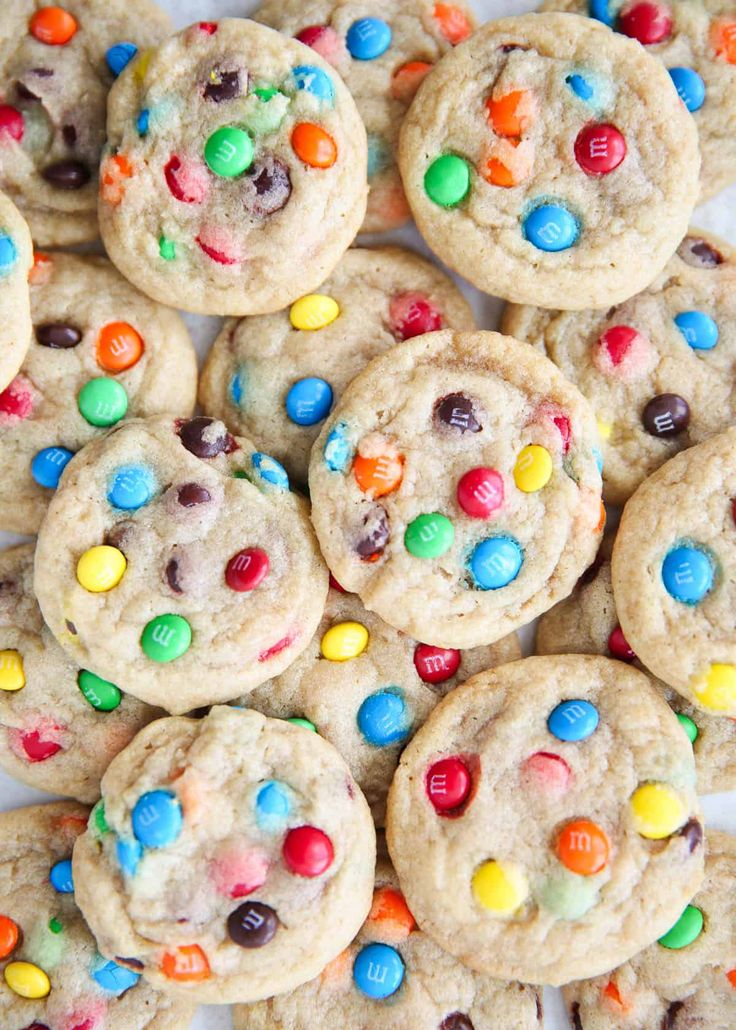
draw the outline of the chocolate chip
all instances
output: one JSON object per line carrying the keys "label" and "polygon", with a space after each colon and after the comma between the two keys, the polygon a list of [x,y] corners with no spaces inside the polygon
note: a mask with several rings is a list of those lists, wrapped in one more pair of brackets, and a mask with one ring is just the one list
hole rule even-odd
{"label": "chocolate chip", "polygon": [[188,483],[179,487],[177,494],[178,503],[183,507],[187,508],[210,502],[212,496],[206,488],[196,483]]}
{"label": "chocolate chip", "polygon": [[51,1030],[46,1024],[42,1024],[38,1022],[34,1022],[27,1026],[24,1030]]}
{"label": "chocolate chip", "polygon": [[700,268],[712,268],[716,267],[724,262],[724,256],[708,242],[701,238],[687,236],[680,245],[677,252],[679,257],[689,265]]}
{"label": "chocolate chip", "polygon": [[254,901],[250,901],[241,905],[230,914],[227,921],[228,932],[231,939],[235,944],[245,948],[259,948],[268,944],[277,932],[279,922],[275,911],[267,905]]}
{"label": "chocolate chip", "polygon": [[461,435],[467,432],[477,433],[483,429],[476,417],[472,401],[463,394],[455,393],[444,396],[436,402],[434,411],[435,417],[444,424],[460,431]]}
{"label": "chocolate chip", "polygon": [[122,519],[113,525],[107,532],[104,537],[104,544],[118,549],[124,551],[126,543],[135,525],[132,519]]}
{"label": "chocolate chip", "polygon": [[239,71],[218,71],[214,72],[204,91],[205,98],[213,101],[218,104],[224,101],[230,100],[240,96],[242,91]]}
{"label": "chocolate chip", "polygon": [[574,1002],[571,1006],[570,1011],[571,1021],[572,1019],[573,1030],[583,1030],[583,1026],[580,1014],[580,1006],[578,1002]]}
{"label": "chocolate chip", "polygon": [[176,558],[171,558],[166,566],[165,574],[168,584],[172,591],[178,594],[180,594],[184,592],[179,582],[178,577],[179,563]]}
{"label": "chocolate chip", "polygon": [[502,53],[507,53],[519,50],[525,51],[529,49],[529,47],[524,45],[513,43],[504,44],[499,47]]}
{"label": "chocolate chip", "polygon": [[70,634],[75,636],[77,635],[77,631],[76,627],[74,623],[67,619],[65,623],[67,630]]}
{"label": "chocolate chip", "polygon": [[439,1030],[474,1030],[473,1023],[467,1015],[459,1012],[454,1012],[446,1017],[439,1026]]}
{"label": "chocolate chip", "polygon": [[37,341],[40,345],[54,349],[68,349],[77,346],[82,338],[82,332],[74,326],[66,323],[45,323],[34,328]]}
{"label": "chocolate chip", "polygon": [[292,189],[288,167],[282,162],[271,154],[264,154],[254,162],[246,177],[242,181],[244,193],[244,203],[247,209],[257,217],[267,217],[284,208],[290,198]]}
{"label": "chocolate chip", "polygon": [[235,440],[226,430],[223,424],[210,417],[199,416],[183,422],[179,427],[178,432],[182,443],[185,448],[196,456],[202,458],[212,458],[222,453],[228,453],[236,448]]}
{"label": "chocolate chip", "polygon": [[42,67],[37,67],[30,70],[33,72],[31,73],[41,78],[49,78],[54,76],[54,71],[50,69]]}
{"label": "chocolate chip", "polygon": [[62,127],[62,134],[64,141],[68,147],[74,147],[77,141],[77,131],[74,125],[67,124]]}
{"label": "chocolate chip", "polygon": [[535,993],[536,1014],[537,1020],[541,1026],[543,1023],[543,1007],[541,995],[539,993]]}
{"label": "chocolate chip", "polygon": [[680,830],[678,834],[686,839],[690,853],[692,853],[702,844],[703,836],[703,829],[701,823],[696,819],[692,817]]}
{"label": "chocolate chip", "polygon": [[72,191],[83,188],[91,179],[90,169],[82,162],[75,160],[62,160],[51,165],[44,169],[41,174],[48,183],[59,189]]}
{"label": "chocolate chip", "polygon": [[675,1001],[670,1004],[662,1020],[662,1030],[675,1030],[678,1015],[685,1006],[685,1003],[681,1001]]}
{"label": "chocolate chip", "polygon": [[667,393],[653,397],[647,404],[642,415],[642,421],[647,432],[656,437],[669,437],[674,436],[683,431],[688,426],[690,418],[690,409],[688,403],[679,395]]}
{"label": "chocolate chip", "polygon": [[359,537],[354,546],[355,551],[364,560],[373,560],[383,552],[390,538],[390,531],[387,513],[382,506],[377,504],[371,506],[363,519],[363,527]]}
{"label": "chocolate chip", "polygon": [[115,956],[115,961],[119,964],[132,969],[139,970],[144,968],[144,963],[138,959],[125,957]]}
{"label": "chocolate chip", "polygon": [[15,85],[16,91],[19,98],[28,102],[36,102],[40,100],[39,96],[31,91],[23,82],[17,81]]}

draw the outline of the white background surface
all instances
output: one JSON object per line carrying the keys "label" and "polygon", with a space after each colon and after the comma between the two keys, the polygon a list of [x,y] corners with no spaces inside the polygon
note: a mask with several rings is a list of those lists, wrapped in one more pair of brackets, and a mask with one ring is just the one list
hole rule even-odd
{"label": "white background surface", "polygon": [[[258,0],[158,0],[159,4],[170,12],[178,28],[193,22],[227,16],[246,16],[258,7]],[[693,224],[713,231],[736,244],[736,185],[698,209]],[[736,794],[711,795],[703,801],[708,826],[736,833]],[[0,809],[9,809],[50,799],[50,796],[19,784],[0,772]],[[538,5],[534,0],[468,0],[481,21],[531,10]],[[482,294],[455,276],[474,306],[479,325],[484,328],[495,328],[501,305],[499,301]],[[191,1030],[226,1030],[232,1026],[228,1007],[201,1007]],[[220,319],[186,315],[201,357],[205,354],[219,327]],[[567,1030],[568,1024],[558,991],[545,989],[545,1027],[549,1030]],[[411,227],[379,237],[370,237],[371,242],[381,240],[405,244],[430,256],[429,252],[415,229]],[[0,548],[23,538],[0,532]],[[371,14],[371,0],[365,0],[366,14]],[[527,644],[532,634],[524,634]],[[475,1030],[488,1030],[477,1026]],[[419,1027],[415,1030],[432,1030]]]}

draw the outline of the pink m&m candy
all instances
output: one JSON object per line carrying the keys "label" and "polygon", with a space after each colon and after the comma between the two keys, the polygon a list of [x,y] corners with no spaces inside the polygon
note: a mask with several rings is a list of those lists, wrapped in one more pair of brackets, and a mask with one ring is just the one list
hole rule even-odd
{"label": "pink m&m candy", "polygon": [[560,796],[566,792],[572,780],[572,772],[567,762],[560,756],[553,753],[540,751],[533,754],[526,759],[522,767],[522,779],[528,785],[549,794]]}
{"label": "pink m&m candy", "polygon": [[415,650],[413,658],[417,673],[424,682],[435,684],[444,682],[456,673],[461,663],[461,651],[454,649],[442,648],[425,644],[418,644]]}
{"label": "pink m&m candy", "polygon": [[627,152],[626,143],[622,134],[615,126],[608,124],[592,124],[583,128],[578,135],[574,147],[576,160],[580,166],[588,175],[595,176],[605,175],[613,171],[623,162]]}
{"label": "pink m&m candy", "polygon": [[471,787],[471,775],[466,765],[459,757],[452,757],[436,762],[429,768],[426,779],[426,794],[437,812],[441,814],[451,812],[461,806],[468,797]]}
{"label": "pink m&m candy", "polygon": [[466,514],[474,518],[487,519],[503,505],[504,497],[504,484],[502,475],[496,470],[485,467],[477,467],[464,474],[457,485],[457,496],[458,504]]}

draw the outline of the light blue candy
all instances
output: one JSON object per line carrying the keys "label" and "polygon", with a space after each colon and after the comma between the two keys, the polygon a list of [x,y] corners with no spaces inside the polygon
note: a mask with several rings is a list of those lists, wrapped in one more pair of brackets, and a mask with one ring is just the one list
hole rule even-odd
{"label": "light blue candy", "polygon": [[593,99],[595,91],[591,84],[585,77],[578,73],[573,73],[567,77],[565,81],[573,92],[581,99],[587,102]]}
{"label": "light blue candy", "polygon": [[149,109],[143,109],[139,114],[136,123],[137,130],[140,136],[144,137],[148,134],[150,121],[150,113]]}
{"label": "light blue candy", "polygon": [[687,604],[696,604],[707,594],[713,585],[714,569],[712,560],[706,552],[696,547],[688,545],[680,545],[670,550],[662,563],[661,577],[666,590],[674,599]]}
{"label": "light blue candy", "polygon": [[388,690],[380,690],[368,696],[359,707],[357,715],[358,728],[368,744],[377,747],[384,747],[404,740],[409,732],[405,701],[398,694]]}
{"label": "light blue candy", "polygon": [[602,475],[604,464],[603,456],[601,450],[597,447],[593,447],[591,450],[599,472]]}
{"label": "light blue candy", "polygon": [[105,56],[106,62],[112,74],[117,78],[136,55],[138,51],[138,47],[134,44],[130,42],[122,42],[114,45],[108,49]]}
{"label": "light blue candy", "polygon": [[252,464],[261,479],[270,484],[286,492],[289,488],[289,481],[287,473],[281,464],[271,457],[261,452],[255,452],[252,456]]}
{"label": "light blue candy", "polygon": [[130,465],[117,468],[108,491],[107,500],[114,507],[121,510],[130,511],[136,510],[146,505],[151,500],[156,485],[149,469],[142,465]]}
{"label": "light blue candy", "polygon": [[240,407],[244,394],[246,378],[244,368],[240,367],[234,374],[230,383],[230,395],[233,402],[236,406]]}
{"label": "light blue candy", "polygon": [[330,384],[323,379],[315,377],[309,377],[297,381],[288,392],[285,403],[287,415],[291,421],[298,425],[305,426],[315,425],[326,418],[331,408],[333,401],[333,392]]}
{"label": "light blue candy", "polygon": [[548,729],[556,738],[563,741],[574,742],[586,739],[596,730],[599,722],[599,715],[595,706],[588,701],[577,699],[562,702],[554,708],[547,720]]}
{"label": "light blue candy", "polygon": [[518,542],[511,536],[497,536],[481,541],[474,550],[471,556],[469,566],[476,588],[484,590],[498,589],[506,586],[516,578],[523,563],[523,552]]}
{"label": "light blue candy", "polygon": [[122,966],[111,960],[107,961],[100,959],[105,963],[92,972],[92,977],[104,991],[117,995],[121,994],[135,985],[140,978],[140,974],[134,971]]}
{"label": "light blue candy", "polygon": [[357,988],[368,997],[376,999],[383,999],[395,994],[402,984],[405,972],[404,962],[398,952],[390,946],[379,943],[373,943],[364,947],[356,956],[353,967],[353,978]]}
{"label": "light blue candy", "polygon": [[51,868],[49,875],[49,879],[56,892],[64,894],[70,894],[74,892],[74,886],[72,872],[72,863],[70,859],[66,859],[58,862]]}
{"label": "light blue candy", "polygon": [[567,209],[557,204],[545,203],[533,209],[525,218],[523,224],[523,232],[526,239],[540,250],[547,252],[559,252],[570,248],[577,242],[580,232],[578,222]]}
{"label": "light blue candy", "polygon": [[392,154],[390,146],[384,137],[379,135],[368,134],[368,151],[367,170],[368,178],[372,179],[390,166],[392,162]]}
{"label": "light blue candy", "polygon": [[668,70],[680,98],[691,113],[698,111],[703,105],[706,93],[705,83],[700,75],[691,68],[683,67],[673,67]]}
{"label": "light blue candy", "polygon": [[291,806],[287,790],[284,786],[277,781],[269,781],[260,788],[256,798],[256,805],[258,816],[270,821],[285,818],[289,813]]}
{"label": "light blue candy", "polygon": [[31,473],[33,478],[40,486],[52,489],[57,489],[62,472],[73,456],[73,452],[65,448],[57,447],[49,447],[38,452],[31,461]]}
{"label": "light blue candy", "polygon": [[346,40],[347,47],[352,57],[358,60],[368,61],[378,58],[390,47],[392,38],[392,31],[387,22],[378,18],[367,17],[355,21],[350,27],[347,33]]}
{"label": "light blue candy", "polygon": [[9,272],[15,264],[18,258],[18,252],[17,247],[13,239],[5,233],[0,233],[0,274],[5,274]]}
{"label": "light blue candy", "polygon": [[347,436],[347,427],[345,423],[338,422],[327,436],[323,452],[325,463],[330,470],[336,472],[344,472],[352,460],[353,448]]}
{"label": "light blue candy", "polygon": [[177,839],[182,829],[183,817],[180,803],[172,792],[160,789],[145,793],[137,801],[132,812],[132,825],[135,838],[147,848],[157,848],[169,845]]}
{"label": "light blue candy", "polygon": [[307,65],[300,65],[292,69],[292,74],[297,90],[306,92],[325,102],[332,103],[334,99],[334,87],[331,79],[323,70],[315,66]]}
{"label": "light blue candy", "polygon": [[717,324],[712,317],[701,311],[694,310],[680,313],[674,319],[675,323],[689,345],[693,350],[712,350],[716,345],[719,338],[719,330]]}
{"label": "light blue candy", "polygon": [[590,0],[589,5],[589,13],[591,17],[610,27],[614,25],[615,14],[611,9],[611,0]]}
{"label": "light blue candy", "polygon": [[116,842],[116,854],[118,862],[123,872],[132,877],[136,872],[143,853],[142,845],[136,840],[124,838],[119,838]]}

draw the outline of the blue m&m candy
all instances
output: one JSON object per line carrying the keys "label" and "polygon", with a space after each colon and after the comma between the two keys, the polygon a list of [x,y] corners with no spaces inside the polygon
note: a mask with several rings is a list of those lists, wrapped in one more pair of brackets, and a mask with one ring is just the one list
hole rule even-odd
{"label": "blue m&m candy", "polygon": [[130,42],[122,42],[114,45],[107,50],[105,57],[106,62],[112,74],[117,78],[136,55],[138,51],[137,46]]}
{"label": "blue m&m candy", "polygon": [[593,86],[585,77],[578,73],[573,73],[567,77],[565,81],[573,92],[581,99],[587,102],[593,99],[595,91]]}
{"label": "blue m&m candy", "polygon": [[50,881],[55,890],[59,893],[74,893],[74,886],[72,874],[72,863],[70,859],[66,859],[58,862],[51,868],[49,876]]}
{"label": "blue m&m candy", "polygon": [[347,426],[341,422],[335,425],[328,435],[324,447],[323,454],[325,463],[330,471],[339,472],[344,472],[352,460],[353,448],[347,436]]}
{"label": "blue m&m candy", "polygon": [[533,209],[525,218],[523,224],[523,232],[526,239],[538,249],[547,252],[559,252],[570,248],[577,242],[580,232],[577,220],[567,209],[558,204],[544,203]]}
{"label": "blue m&m candy", "polygon": [[287,789],[277,781],[269,781],[261,787],[256,797],[256,805],[258,816],[266,820],[283,819],[288,815],[291,807]]}
{"label": "blue m&m candy", "polygon": [[376,999],[383,999],[391,996],[399,989],[403,981],[405,970],[404,962],[396,949],[382,943],[373,943],[364,947],[356,956],[353,967],[353,978],[357,988],[368,997]]}
{"label": "blue m&m candy", "polygon": [[690,347],[696,350],[712,350],[716,345],[719,338],[718,326],[712,317],[701,311],[694,310],[682,312],[674,318],[675,323]]}
{"label": "blue m&m candy", "polygon": [[127,511],[136,510],[144,506],[151,500],[155,486],[151,472],[143,465],[130,465],[117,468],[108,490],[107,498],[109,503],[116,508]]}
{"label": "blue m&m candy", "polygon": [[590,0],[589,5],[589,13],[591,17],[610,27],[613,27],[615,15],[611,9],[611,0]]}
{"label": "blue m&m candy", "polygon": [[6,274],[16,263],[18,256],[18,251],[16,245],[11,237],[4,233],[0,233],[0,274]]}
{"label": "blue m&m candy", "polygon": [[38,452],[34,457],[31,464],[31,473],[33,478],[40,486],[52,489],[57,489],[62,472],[73,456],[73,452],[65,448],[57,447],[48,447]]}
{"label": "blue m&m candy", "polygon": [[683,67],[673,67],[668,70],[674,85],[680,98],[691,113],[698,111],[704,103],[706,91],[705,84],[701,76],[691,68]]}
{"label": "blue m&m candy", "polygon": [[132,825],[135,838],[146,847],[157,848],[169,845],[177,839],[182,829],[183,817],[180,803],[172,792],[160,789],[145,793],[137,801],[132,812]]}
{"label": "blue m&m candy", "polygon": [[409,728],[405,702],[400,695],[388,690],[380,690],[368,696],[358,708],[357,721],[360,732],[368,743],[376,747],[383,747],[402,741],[408,736]]}
{"label": "blue m&m candy", "polygon": [[387,22],[379,18],[367,17],[355,21],[350,27],[347,33],[346,40],[347,47],[352,57],[358,60],[372,60],[378,58],[389,48],[392,38],[392,31]]}
{"label": "blue m&m candy", "polygon": [[107,961],[102,960],[103,964],[92,972],[92,976],[100,988],[107,992],[118,995],[134,986],[140,978],[140,974],[123,966],[111,960]]}
{"label": "blue m&m candy", "polygon": [[713,585],[714,575],[713,561],[705,551],[690,545],[680,545],[669,551],[664,560],[661,572],[662,580],[666,590],[674,599],[687,604],[696,604],[706,595]]}
{"label": "blue m&m candy", "polygon": [[143,853],[142,845],[136,840],[124,838],[119,838],[116,842],[116,856],[119,864],[124,873],[130,876],[134,876],[136,872]]}
{"label": "blue m&m candy", "polygon": [[599,715],[595,706],[589,702],[581,699],[565,701],[556,706],[548,717],[547,724],[549,731],[559,740],[571,742],[580,741],[592,735],[599,723]]}
{"label": "blue m&m candy", "polygon": [[374,134],[368,134],[368,162],[367,166],[368,178],[371,179],[387,169],[391,164],[393,159],[391,147],[387,141],[383,136]]}
{"label": "blue m&m candy", "polygon": [[150,122],[150,109],[142,109],[136,120],[136,127],[140,136],[144,137],[148,134]]}
{"label": "blue m&m candy", "polygon": [[331,408],[333,400],[333,392],[331,386],[323,379],[315,377],[309,377],[297,381],[288,392],[285,403],[287,415],[291,421],[298,425],[309,426],[317,424],[327,416]]}
{"label": "blue m&m candy", "polygon": [[469,567],[476,587],[483,590],[499,589],[506,586],[516,578],[523,563],[523,552],[518,542],[510,536],[498,536],[481,541],[474,550],[470,558]]}
{"label": "blue m&m candy", "polygon": [[241,366],[234,374],[230,383],[230,395],[231,399],[236,406],[240,406],[242,401],[245,389],[246,377],[245,370]]}
{"label": "blue m&m candy", "polygon": [[334,88],[330,77],[320,68],[310,65],[301,65],[292,69],[292,74],[297,90],[309,93],[321,100],[331,103],[334,99]]}
{"label": "blue m&m candy", "polygon": [[255,452],[251,459],[253,467],[261,480],[280,489],[285,491],[289,489],[289,479],[285,470],[282,465],[270,456],[260,452]]}

